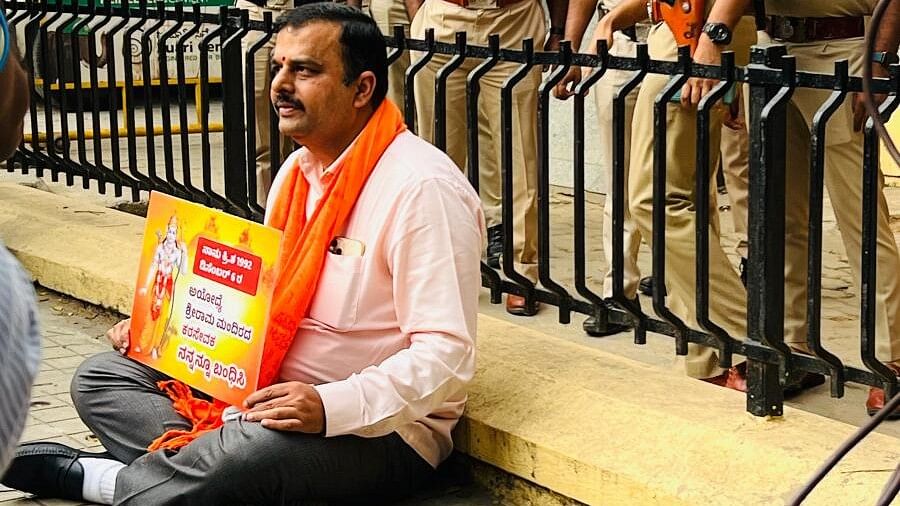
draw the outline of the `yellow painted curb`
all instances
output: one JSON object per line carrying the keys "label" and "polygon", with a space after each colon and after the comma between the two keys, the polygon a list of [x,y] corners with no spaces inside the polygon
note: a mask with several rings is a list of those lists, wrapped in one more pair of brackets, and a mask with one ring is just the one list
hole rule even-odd
{"label": "yellow painted curb", "polygon": [[[857,429],[852,426],[786,406],[782,419],[761,419],[745,413],[745,395],[689,378],[483,315],[479,316],[478,367],[464,421],[457,434],[458,445],[468,454],[561,494],[589,504],[783,504],[841,442]],[[805,504],[872,504],[900,459],[900,440],[874,433],[832,472]]]}

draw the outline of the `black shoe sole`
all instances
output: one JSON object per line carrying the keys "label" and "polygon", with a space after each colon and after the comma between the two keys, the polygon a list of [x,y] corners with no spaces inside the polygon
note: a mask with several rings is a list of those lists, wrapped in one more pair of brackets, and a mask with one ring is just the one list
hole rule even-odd
{"label": "black shoe sole", "polygon": [[[895,410],[894,412],[886,417],[887,420],[900,420],[900,410]],[[881,410],[875,410],[867,408],[866,409],[868,416],[874,416]]]}
{"label": "black shoe sole", "polygon": [[534,307],[530,308],[526,306],[521,308],[511,309],[507,308],[507,313],[514,316],[535,316],[538,312],[538,308]]}
{"label": "black shoe sole", "polygon": [[585,333],[592,337],[605,337],[611,335],[630,331],[633,327],[629,325],[614,323],[607,323],[605,330],[601,330],[595,326],[587,323],[587,321],[583,325],[583,329]]}

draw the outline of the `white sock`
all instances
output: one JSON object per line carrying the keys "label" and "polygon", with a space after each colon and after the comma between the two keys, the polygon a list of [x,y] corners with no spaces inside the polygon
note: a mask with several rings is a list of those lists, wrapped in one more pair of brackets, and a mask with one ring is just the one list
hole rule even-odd
{"label": "white sock", "polygon": [[115,460],[106,458],[80,458],[76,461],[83,466],[84,477],[82,493],[84,499],[94,503],[108,505],[112,505],[115,489],[117,474],[126,465]]}

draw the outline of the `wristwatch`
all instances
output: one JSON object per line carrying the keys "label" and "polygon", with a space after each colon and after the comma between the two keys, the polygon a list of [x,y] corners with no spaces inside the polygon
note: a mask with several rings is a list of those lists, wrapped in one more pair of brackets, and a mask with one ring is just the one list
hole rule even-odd
{"label": "wristwatch", "polygon": [[728,45],[732,40],[732,33],[726,24],[717,22],[715,23],[707,23],[702,27],[702,32],[706,34],[715,45]]}
{"label": "wristwatch", "polygon": [[895,64],[900,63],[900,57],[897,53],[893,52],[882,51],[880,52],[873,52],[871,56],[872,63],[877,63],[881,65],[886,69],[889,69],[891,65]]}

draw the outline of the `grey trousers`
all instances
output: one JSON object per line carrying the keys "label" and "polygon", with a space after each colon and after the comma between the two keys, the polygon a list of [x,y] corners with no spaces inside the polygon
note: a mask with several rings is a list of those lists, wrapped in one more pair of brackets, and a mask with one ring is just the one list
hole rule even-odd
{"label": "grey trousers", "polygon": [[168,429],[190,429],[191,424],[175,412],[168,397],[156,387],[156,381],[170,379],[163,374],[114,352],[95,355],[83,362],[74,375],[70,392],[79,415],[114,457],[127,464],[118,474],[114,504],[159,505],[169,504],[202,505],[239,504],[305,504],[309,502],[347,503],[362,502],[368,504],[392,501],[407,495],[429,481],[434,469],[395,433],[377,438],[346,436],[326,438],[319,436],[265,429],[257,423],[234,421],[203,435],[177,452],[163,451],[147,452],[146,448],[152,440]]}

